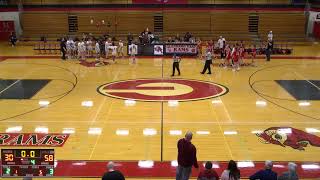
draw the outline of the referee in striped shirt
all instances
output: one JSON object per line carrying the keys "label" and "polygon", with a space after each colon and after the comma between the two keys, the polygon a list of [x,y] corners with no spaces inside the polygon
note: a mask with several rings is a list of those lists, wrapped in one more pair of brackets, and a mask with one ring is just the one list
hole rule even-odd
{"label": "referee in striped shirt", "polygon": [[179,77],[180,75],[180,73],[179,64],[181,60],[181,58],[175,54],[173,56],[173,64],[172,69],[173,67],[173,72],[171,76],[174,76],[175,74],[175,69],[177,69]]}

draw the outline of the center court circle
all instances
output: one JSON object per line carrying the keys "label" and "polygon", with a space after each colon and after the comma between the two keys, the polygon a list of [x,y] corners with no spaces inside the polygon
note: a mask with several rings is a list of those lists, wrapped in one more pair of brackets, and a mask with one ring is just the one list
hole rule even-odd
{"label": "center court circle", "polygon": [[134,79],[132,80],[126,80],[108,83],[102,85],[97,88],[97,90],[100,94],[111,97],[121,99],[129,99],[141,101],[149,101],[153,102],[158,101],[167,101],[171,100],[184,101],[191,101],[207,99],[216,97],[221,96],[229,92],[228,88],[220,84],[212,82],[196,80],[186,79]]}

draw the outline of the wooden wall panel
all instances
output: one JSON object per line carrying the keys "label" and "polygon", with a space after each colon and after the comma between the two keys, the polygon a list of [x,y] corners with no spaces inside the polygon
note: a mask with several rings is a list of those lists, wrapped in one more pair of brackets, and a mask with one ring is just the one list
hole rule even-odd
{"label": "wooden wall panel", "polygon": [[66,34],[68,31],[68,25],[67,14],[65,13],[51,13],[47,12],[45,13],[24,13],[23,12],[21,21],[24,33],[31,34],[41,35],[48,34]]}
{"label": "wooden wall panel", "polygon": [[211,24],[210,17],[210,13],[208,12],[165,12],[164,15],[164,32],[173,32],[182,33],[189,32],[193,33],[202,32],[209,32],[211,31],[211,27],[210,22]]}

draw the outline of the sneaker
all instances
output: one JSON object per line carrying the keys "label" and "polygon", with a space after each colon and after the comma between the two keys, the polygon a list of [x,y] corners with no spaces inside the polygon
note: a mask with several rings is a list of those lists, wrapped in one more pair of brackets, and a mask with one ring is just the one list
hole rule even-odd
{"label": "sneaker", "polygon": [[234,72],[237,70],[233,69],[231,70]]}

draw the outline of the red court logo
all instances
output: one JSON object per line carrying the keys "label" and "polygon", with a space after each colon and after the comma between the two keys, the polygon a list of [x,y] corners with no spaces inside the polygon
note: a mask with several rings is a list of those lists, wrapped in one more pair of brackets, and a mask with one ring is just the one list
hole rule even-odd
{"label": "red court logo", "polygon": [[229,89],[222,85],[216,83],[204,81],[183,79],[136,79],[134,80],[129,80],[114,82],[102,85],[96,90],[103,95],[115,98],[126,99],[130,99],[142,101],[170,101],[168,100],[186,101],[199,100],[217,97],[226,94]]}
{"label": "red court logo", "polygon": [[309,145],[317,147],[320,147],[320,137],[317,136],[303,131],[301,130],[289,127],[272,127],[265,130],[261,133],[256,134],[261,142],[267,144],[273,144],[278,145],[284,147],[288,146],[294,149],[301,150],[305,150],[305,148]]}

